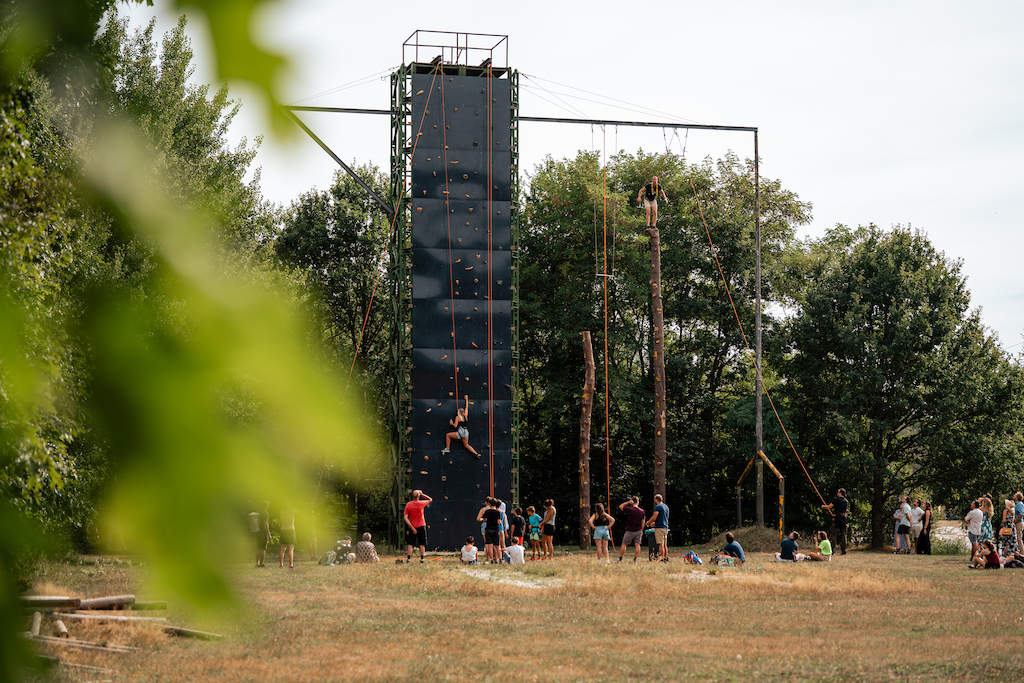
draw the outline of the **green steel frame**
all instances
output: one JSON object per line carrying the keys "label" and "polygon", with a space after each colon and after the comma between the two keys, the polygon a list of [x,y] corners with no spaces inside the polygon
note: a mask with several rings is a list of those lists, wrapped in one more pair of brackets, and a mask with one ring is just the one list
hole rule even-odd
{"label": "green steel frame", "polygon": [[512,155],[511,204],[512,299],[511,312],[512,338],[512,384],[511,463],[513,506],[518,506],[520,501],[519,419],[520,413],[519,388],[519,369],[520,365],[519,342],[519,284],[520,262],[519,227],[520,223],[519,148],[519,72],[514,70],[509,72],[511,94],[511,143],[510,147]]}
{"label": "green steel frame", "polygon": [[[389,245],[389,275],[393,296],[393,320],[390,340],[391,384],[390,463],[391,497],[389,509],[389,543],[397,548],[405,535],[401,504],[409,495],[410,453],[412,449],[410,435],[412,351],[411,339],[412,319],[411,278],[412,259],[411,222],[409,197],[412,160],[412,117],[411,74],[432,69],[432,64],[401,65],[391,78],[391,204],[397,211]],[[512,209],[511,223],[512,263],[512,391],[511,465],[513,505],[519,505],[520,484],[519,431],[520,404],[519,399],[519,276],[520,270],[519,227],[520,223],[519,146],[519,75],[517,71],[508,71],[511,91]],[[460,66],[453,73],[480,72],[479,68]],[[493,69],[496,76],[506,70]]]}
{"label": "green steel frame", "polygon": [[408,497],[410,438],[409,415],[412,409],[411,394],[412,350],[411,340],[412,318],[411,280],[412,252],[408,195],[409,191],[409,176],[412,153],[410,144],[411,106],[408,71],[403,64],[392,76],[391,141],[391,203],[396,213],[389,243],[389,281],[392,288],[393,314],[390,344],[391,384],[390,400],[391,408],[389,462],[391,489],[389,512],[389,544],[398,548],[404,536],[404,522],[402,516],[402,502]]}

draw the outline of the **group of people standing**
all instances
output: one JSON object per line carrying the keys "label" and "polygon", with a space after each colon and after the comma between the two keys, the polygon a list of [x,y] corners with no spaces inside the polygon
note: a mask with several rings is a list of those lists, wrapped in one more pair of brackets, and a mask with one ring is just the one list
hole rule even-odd
{"label": "group of people standing", "polygon": [[1019,568],[1024,567],[1022,536],[1024,529],[1024,494],[1018,491],[1009,499],[1004,499],[996,531],[996,510],[991,495],[986,494],[970,503],[970,509],[965,518],[972,557],[968,565],[971,568]]}
{"label": "group of people standing", "polygon": [[[618,561],[622,562],[627,548],[631,545],[635,547],[634,563],[638,561],[645,528],[652,529],[659,549],[659,558],[661,562],[669,562],[668,548],[669,510],[661,495],[657,494],[654,498],[654,506],[650,519],[639,505],[639,498],[634,496],[619,504],[619,510],[626,516],[625,528],[619,553]],[[609,547],[615,547],[611,531],[616,519],[607,513],[602,503],[598,503],[588,521],[597,549],[597,561],[610,563]]]}
{"label": "group of people standing", "polygon": [[893,554],[910,554],[912,550],[916,554],[931,555],[931,542],[933,515],[932,504],[927,501],[923,502],[919,499],[913,501],[911,506],[911,496],[904,496],[901,500],[899,506],[893,515],[895,521],[894,532],[894,549]]}
{"label": "group of people standing", "polygon": [[[266,551],[272,539],[272,534],[270,528],[270,501],[263,500],[259,510],[248,514],[251,533],[255,544],[255,551],[256,567],[261,568],[265,567]],[[286,505],[280,514],[280,532],[279,567],[283,569],[286,555],[289,568],[294,569],[294,550],[296,542],[295,527],[295,511],[290,505]]]}

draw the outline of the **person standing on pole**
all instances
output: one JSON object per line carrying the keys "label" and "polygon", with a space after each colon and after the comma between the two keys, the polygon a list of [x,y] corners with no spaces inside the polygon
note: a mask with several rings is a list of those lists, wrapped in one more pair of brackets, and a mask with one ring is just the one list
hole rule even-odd
{"label": "person standing on pole", "polygon": [[639,203],[642,199],[646,212],[646,228],[657,228],[658,208],[658,200],[659,196],[668,202],[667,197],[662,187],[659,183],[658,176],[655,175],[650,182],[646,184],[638,191],[637,200]]}

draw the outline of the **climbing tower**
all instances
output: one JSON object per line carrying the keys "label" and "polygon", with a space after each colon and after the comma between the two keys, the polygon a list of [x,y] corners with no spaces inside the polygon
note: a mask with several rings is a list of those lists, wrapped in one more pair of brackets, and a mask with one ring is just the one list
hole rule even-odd
{"label": "climbing tower", "polygon": [[[390,281],[393,285],[391,467],[392,476],[391,519],[394,545],[404,544],[402,509],[412,490],[421,489],[435,500],[426,512],[428,549],[456,550],[470,534],[482,542],[475,518],[487,495],[498,496],[511,508],[518,503],[518,208],[518,74],[507,67],[508,36],[417,31],[404,43],[402,65],[392,77],[392,110],[391,201],[398,211],[390,247]],[[469,444],[481,455],[478,459],[455,438],[447,454],[441,452],[457,410],[469,395]]]}

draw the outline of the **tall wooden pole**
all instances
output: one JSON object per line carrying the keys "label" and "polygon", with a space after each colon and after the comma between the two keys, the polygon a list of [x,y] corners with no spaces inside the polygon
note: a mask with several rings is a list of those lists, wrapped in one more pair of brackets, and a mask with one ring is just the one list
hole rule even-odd
{"label": "tall wooden pole", "polygon": [[654,493],[666,496],[666,398],[664,352],[664,321],[660,283],[660,237],[658,228],[647,228],[647,232],[650,237],[651,255],[651,279],[654,343],[652,354],[652,363],[654,371],[655,399]]}
{"label": "tall wooden pole", "polygon": [[590,331],[583,331],[582,335],[585,365],[585,380],[582,396],[582,412],[580,428],[579,480],[580,510],[580,548],[586,550],[590,548],[591,544],[590,528],[588,521],[591,514],[590,475],[590,445],[593,399],[596,388],[596,373]]}

